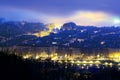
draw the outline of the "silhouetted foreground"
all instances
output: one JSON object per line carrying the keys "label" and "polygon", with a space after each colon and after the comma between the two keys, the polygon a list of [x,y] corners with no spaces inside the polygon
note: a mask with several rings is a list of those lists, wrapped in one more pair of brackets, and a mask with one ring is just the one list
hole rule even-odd
{"label": "silhouetted foreground", "polygon": [[0,52],[0,80],[120,80],[120,71],[116,70],[118,69],[112,68],[104,68],[104,69],[102,68],[98,69],[94,68],[94,67],[87,70],[85,69],[79,69],[79,67],[75,65],[72,66],[71,64],[62,63],[62,64],[52,62],[50,59],[48,59],[44,61],[41,61],[37,62],[39,61],[29,60],[23,60],[22,58],[15,55],[8,55],[8,53],[6,52]]}

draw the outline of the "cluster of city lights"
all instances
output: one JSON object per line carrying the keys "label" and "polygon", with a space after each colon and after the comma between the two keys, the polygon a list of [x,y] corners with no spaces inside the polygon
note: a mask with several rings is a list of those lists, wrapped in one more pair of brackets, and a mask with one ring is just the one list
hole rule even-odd
{"label": "cluster of city lights", "polygon": [[92,56],[94,55],[89,56],[91,55],[87,56],[83,54],[77,55],[73,55],[71,56],[67,54],[63,55],[60,55],[56,53],[50,54],[45,53],[47,52],[42,52],[39,54],[33,54],[35,55],[31,54],[26,54],[22,56],[24,60],[25,59],[34,59],[40,61],[38,60],[42,61],[40,60],[44,61],[48,58],[52,59],[50,60],[52,61],[60,63],[65,63],[63,62],[77,65],[89,66],[93,66],[94,65],[98,67],[99,69],[100,65],[106,66],[110,66],[111,67],[115,65],[117,65],[119,69],[120,65],[120,53],[118,52],[109,54],[107,57],[100,55],[101,54],[96,55]]}
{"label": "cluster of city lights", "polygon": [[44,30],[40,32],[32,34],[38,37],[41,37],[48,36],[51,32],[56,33],[52,30],[55,29],[55,25],[53,24],[48,24],[47,26],[46,24],[46,28],[49,30],[45,30],[44,32]]}
{"label": "cluster of city lights", "polygon": [[42,52],[39,54],[33,54],[27,53],[29,54],[22,55],[24,59],[28,59],[31,58],[35,59],[39,59],[43,58],[44,59],[51,58],[51,60],[79,60],[77,59],[84,60],[111,60],[116,62],[120,62],[120,53],[118,52],[112,53],[107,56],[101,55],[100,54],[96,55],[85,55],[83,54],[75,55],[76,54],[72,55],[64,54],[66,55],[60,55],[56,53],[48,54],[46,52]]}
{"label": "cluster of city lights", "polygon": [[109,54],[109,56],[110,60],[117,61],[115,62],[120,62],[120,53],[118,52],[113,53]]}

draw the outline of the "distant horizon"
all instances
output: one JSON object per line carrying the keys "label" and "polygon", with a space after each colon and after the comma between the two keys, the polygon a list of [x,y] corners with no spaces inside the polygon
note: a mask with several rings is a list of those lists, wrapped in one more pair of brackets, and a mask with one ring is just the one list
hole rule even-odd
{"label": "distant horizon", "polygon": [[120,27],[120,25],[116,26],[117,25],[105,25],[101,26],[91,25],[82,25],[78,24],[77,23],[73,21],[65,22],[58,26],[59,25],[56,25],[57,24],[53,22],[49,23],[42,22],[38,21],[34,21],[24,20],[25,19],[21,20],[10,20],[4,17],[0,17],[1,22],[3,19],[3,22],[22,22],[35,23],[43,23],[45,25],[49,24],[53,24],[56,26],[54,27],[61,28],[64,24],[68,23],[72,23],[71,22],[76,24],[78,26],[80,26],[87,27],[85,26],[89,27],[93,26],[94,27]]}

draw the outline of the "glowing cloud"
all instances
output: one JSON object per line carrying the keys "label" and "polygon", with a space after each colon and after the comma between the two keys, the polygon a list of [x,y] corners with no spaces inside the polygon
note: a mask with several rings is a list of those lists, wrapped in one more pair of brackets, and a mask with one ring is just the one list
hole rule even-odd
{"label": "glowing cloud", "polygon": [[46,28],[49,30],[45,31],[41,31],[37,33],[32,34],[36,36],[38,37],[42,37],[47,36],[52,32],[53,32],[54,27],[55,29],[55,25],[53,24],[48,24],[47,26],[46,24]]}
{"label": "glowing cloud", "polygon": [[17,20],[25,20],[34,22],[38,21],[36,22],[42,22],[46,24],[51,23],[55,23],[55,27],[58,28],[60,28],[64,23],[69,22],[74,22],[78,25],[82,25],[87,26],[85,25],[101,26],[119,26],[120,24],[120,20],[117,15],[110,14],[105,12],[99,11],[80,11],[82,10],[78,11],[80,10],[73,12],[71,12],[71,13],[67,15],[66,14],[64,15],[57,14],[59,15],[57,15],[39,12],[33,11],[34,10],[22,9],[10,7],[9,8],[7,7],[5,8],[3,9],[5,10],[1,9],[0,8],[1,15],[4,17],[6,17],[11,20],[11,19],[14,20],[12,19]]}
{"label": "glowing cloud", "polygon": [[116,18],[113,20],[114,24],[120,24],[120,18]]}
{"label": "glowing cloud", "polygon": [[59,26],[66,22],[71,22],[72,21],[79,25],[85,25],[86,27],[86,25],[101,26],[110,26],[114,25],[113,19],[113,15],[108,14],[103,12],[98,12],[84,11],[80,11],[76,12],[71,15],[64,17],[66,16],[62,17],[58,17],[54,18],[54,16],[52,20],[51,18],[48,22],[52,22],[53,24],[53,22]]}

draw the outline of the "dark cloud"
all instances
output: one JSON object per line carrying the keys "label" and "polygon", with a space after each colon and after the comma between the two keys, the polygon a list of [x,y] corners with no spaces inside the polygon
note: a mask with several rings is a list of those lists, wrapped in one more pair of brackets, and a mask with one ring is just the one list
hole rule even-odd
{"label": "dark cloud", "polygon": [[0,0],[0,5],[5,6],[10,6],[18,8],[27,9],[35,10],[36,11],[48,13],[63,14],[68,13],[66,14],[73,12],[77,10],[89,10],[98,11],[102,11],[111,13],[118,14],[120,13],[119,6],[120,0]]}
{"label": "dark cloud", "polygon": [[117,21],[120,21],[120,17],[119,19],[120,13],[119,7],[120,0],[0,0],[0,17],[5,17],[10,19],[11,20],[30,20],[43,22],[50,23],[56,23],[56,25],[60,25],[66,22],[73,21],[77,23],[77,24],[88,25],[95,25],[99,26],[108,25],[120,25],[120,23],[115,23],[117,17]]}

